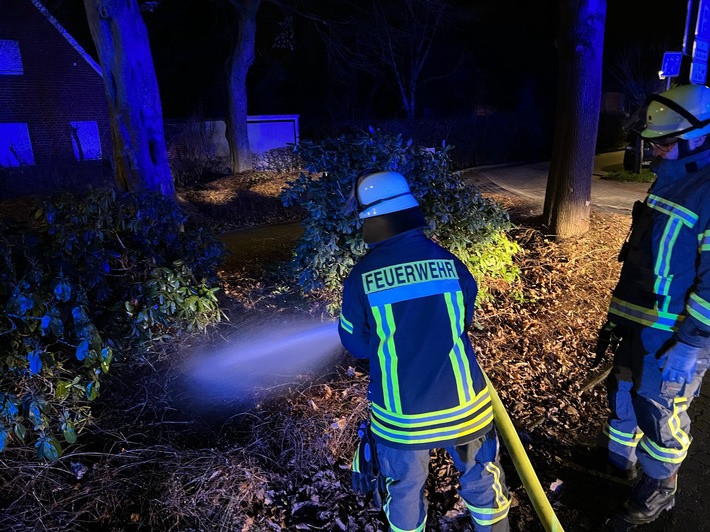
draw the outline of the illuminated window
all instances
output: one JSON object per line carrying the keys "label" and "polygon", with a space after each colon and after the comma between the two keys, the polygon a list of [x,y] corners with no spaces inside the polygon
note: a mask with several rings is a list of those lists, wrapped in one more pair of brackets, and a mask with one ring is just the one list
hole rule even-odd
{"label": "illuminated window", "polygon": [[99,132],[97,122],[93,121],[78,121],[74,122],[70,122],[73,150],[76,161],[95,160],[100,160],[102,156],[101,146]]}
{"label": "illuminated window", "polygon": [[34,158],[27,123],[0,123],[0,167],[14,167],[34,164]]}
{"label": "illuminated window", "polygon": [[23,75],[23,67],[20,53],[19,44],[17,41],[7,40],[0,40],[0,75]]}

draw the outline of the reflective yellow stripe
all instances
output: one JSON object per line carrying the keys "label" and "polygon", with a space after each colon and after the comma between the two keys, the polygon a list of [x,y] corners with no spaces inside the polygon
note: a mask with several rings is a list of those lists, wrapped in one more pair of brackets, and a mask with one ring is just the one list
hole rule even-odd
{"label": "reflective yellow stripe", "polygon": [[360,473],[361,472],[360,467],[359,461],[360,447],[360,443],[356,448],[355,453],[351,467],[352,471]]}
{"label": "reflective yellow stripe", "polygon": [[506,507],[510,504],[510,500],[504,494],[502,486],[500,482],[500,477],[501,477],[499,468],[493,463],[488,463],[485,468],[492,474],[494,478],[493,489],[496,495],[496,510],[500,511],[502,509]]}
{"label": "reflective yellow stripe", "polygon": [[500,469],[492,463],[487,463],[486,468],[492,475],[494,479],[492,486],[491,486],[495,494],[495,508],[490,508],[478,507],[466,502],[466,506],[468,507],[475,522],[479,525],[484,526],[491,525],[504,519],[507,515],[511,504],[511,500],[505,496],[500,480]]}
{"label": "reflective yellow stripe", "polygon": [[489,401],[486,407],[476,416],[464,423],[460,424],[447,425],[445,427],[428,429],[417,431],[402,431],[400,430],[387,428],[378,421],[377,417],[372,416],[372,422],[377,424],[381,428],[395,434],[406,435],[414,433],[424,436],[425,435],[430,435],[438,433],[444,430],[453,430],[460,427],[464,427],[469,424],[478,424],[481,420],[492,412],[492,408]]}
{"label": "reflective yellow stripe", "polygon": [[387,346],[391,361],[390,368],[391,372],[392,392],[394,400],[394,409],[397,413],[402,411],[399,382],[398,377],[398,358],[394,338],[396,327],[392,311],[392,305],[388,303],[385,307],[386,317],[390,334],[387,342]]}
{"label": "reflective yellow stripe", "polygon": [[398,361],[394,341],[394,335],[396,328],[392,314],[391,305],[384,305],[384,321],[381,311],[381,307],[372,307],[372,311],[376,322],[378,339],[379,337],[378,356],[381,373],[381,384],[385,403],[387,409],[397,412],[401,412],[401,401],[399,395],[399,388],[397,368],[398,368]]}
{"label": "reflective yellow stripe", "polygon": [[[654,292],[660,295],[667,296],[670,290],[670,284],[673,276],[670,275],[670,265],[674,244],[682,227],[680,218],[671,217],[668,221],[660,239],[658,254],[654,268],[654,273],[656,277],[654,284]],[[667,312],[671,301],[671,297],[662,297],[662,312]]]}
{"label": "reflective yellow stripe", "polygon": [[681,463],[685,458],[687,454],[687,450],[680,450],[661,447],[650,440],[645,438],[640,442],[640,446],[650,455],[661,462],[672,463]]}
{"label": "reflective yellow stripe", "polygon": [[645,437],[639,445],[650,455],[656,459],[663,462],[676,464],[682,462],[685,458],[691,442],[689,435],[681,429],[681,422],[678,413],[687,410],[687,398],[683,397],[674,398],[673,413],[668,420],[668,425],[673,438],[680,444],[681,448],[677,449],[663,447]]}
{"label": "reflective yellow stripe", "polygon": [[669,427],[674,438],[681,446],[682,451],[686,452],[690,445],[691,441],[688,434],[681,429],[681,421],[678,415],[678,413],[687,409],[687,399],[684,397],[679,397],[674,400],[674,408],[673,415],[669,418],[668,423]]}
{"label": "reflective yellow stripe", "polygon": [[[475,522],[479,525],[485,526],[495,524],[508,516],[508,512],[512,501],[508,499],[504,507],[495,509],[491,509],[479,508],[469,504],[465,503],[469,509]],[[483,518],[483,515],[490,515],[490,518]]]}
{"label": "reflective yellow stripe", "polygon": [[674,331],[680,324],[684,318],[684,316],[673,313],[662,311],[656,308],[646,308],[623,300],[617,297],[612,297],[609,313],[652,328],[668,331]]}
{"label": "reflective yellow stripe", "polygon": [[622,432],[606,424],[603,429],[604,434],[611,440],[622,445],[630,447],[636,447],[639,441],[643,436],[642,432],[631,434],[633,433],[628,433]]}
{"label": "reflective yellow stripe", "polygon": [[392,524],[390,516],[390,511],[391,497],[389,488],[393,481],[394,480],[388,477],[385,480],[385,484],[387,493],[385,502],[383,506],[383,510],[384,510],[390,525],[391,531],[398,532],[424,532],[428,516],[425,514],[423,522],[416,528],[411,530],[399,528]]}
{"label": "reflective yellow stripe", "polygon": [[706,231],[698,235],[699,244],[699,248],[700,252],[710,251],[710,231]]}
{"label": "reflective yellow stripe", "polygon": [[340,315],[340,322],[342,329],[351,334],[353,333],[354,328],[352,323],[346,319],[342,313]]}
{"label": "reflective yellow stripe", "polygon": [[470,368],[464,345],[461,336],[463,334],[465,317],[465,309],[463,299],[463,295],[461,291],[457,291],[455,303],[451,292],[444,293],[451,326],[453,345],[449,353],[449,357],[455,377],[459,402],[464,403],[474,396],[474,390],[470,374]]}
{"label": "reflective yellow stripe", "polygon": [[686,312],[702,323],[707,326],[710,326],[710,303],[709,303],[695,293],[691,293],[686,307]]}
{"label": "reflective yellow stripe", "polygon": [[401,431],[386,427],[379,422],[375,416],[371,417],[373,433],[382,438],[396,443],[409,444],[425,444],[446,441],[460,438],[486,429],[493,421],[493,415],[492,406],[489,404],[479,415],[462,423],[427,430],[411,431]]}
{"label": "reflective yellow stripe", "polygon": [[698,219],[698,215],[685,207],[679,204],[653,194],[649,194],[645,201],[650,207],[667,214],[672,217],[677,217],[682,223],[691,228],[694,226]]}
{"label": "reflective yellow stripe", "polygon": [[390,424],[402,427],[419,427],[450,423],[453,421],[467,417],[471,415],[478,409],[491,402],[490,394],[487,386],[469,402],[446,409],[417,414],[405,414],[392,412],[373,402],[371,404],[373,414],[382,419]]}

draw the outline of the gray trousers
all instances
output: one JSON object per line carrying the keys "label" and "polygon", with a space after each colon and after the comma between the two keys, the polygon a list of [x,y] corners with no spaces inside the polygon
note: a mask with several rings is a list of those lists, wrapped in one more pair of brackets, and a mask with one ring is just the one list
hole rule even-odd
{"label": "gray trousers", "polygon": [[609,461],[619,469],[630,469],[638,461],[646,474],[655,479],[669,478],[678,471],[692,441],[690,434],[690,418],[687,411],[692,400],[698,396],[702,382],[710,361],[710,353],[702,353],[698,359],[694,379],[670,395],[663,390],[658,358],[672,339],[672,333],[646,328],[632,331],[624,337],[615,354],[613,370],[607,380],[607,387],[611,416],[604,429]]}

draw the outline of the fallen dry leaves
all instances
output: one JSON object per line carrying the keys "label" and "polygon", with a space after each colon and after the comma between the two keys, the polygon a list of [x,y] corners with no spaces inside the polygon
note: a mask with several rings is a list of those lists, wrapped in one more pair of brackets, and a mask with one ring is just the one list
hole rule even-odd
{"label": "fallen dry leaves", "polygon": [[592,212],[590,232],[577,239],[559,242],[546,238],[541,229],[520,224],[513,234],[525,251],[516,259],[521,269],[524,301],[516,301],[509,297],[500,302],[484,305],[477,315],[482,328],[472,333],[472,339],[479,351],[481,362],[518,427],[525,430],[541,427],[558,440],[566,442],[593,435],[606,414],[597,397],[597,388],[580,395],[582,387],[598,370],[591,369],[597,332],[605,320],[607,306],[619,273],[618,251],[628,230],[630,219],[628,215]]}
{"label": "fallen dry leaves", "polygon": [[[320,301],[302,299],[278,266],[255,260],[236,264],[223,274],[225,301],[231,320],[206,337],[179,339],[162,351],[150,354],[142,366],[121,369],[121,385],[116,381],[102,397],[93,433],[82,435],[83,446],[49,467],[30,468],[6,453],[1,468],[3,510],[0,521],[3,530],[41,525],[43,530],[79,530],[99,524],[108,529],[279,531],[283,530],[386,531],[385,514],[372,508],[368,499],[351,494],[349,466],[356,442],[356,424],[366,416],[367,370],[344,352],[330,374],[313,375],[243,405],[223,400],[199,411],[184,401],[185,383],[178,362],[199,345],[223,342],[244,318],[298,313],[324,316]],[[593,211],[588,235],[561,243],[547,237],[532,216],[534,210],[512,197],[495,197],[515,214],[513,235],[524,250],[516,259],[521,269],[521,298],[500,292],[495,302],[482,305],[477,314],[477,326],[470,334],[484,367],[512,418],[544,486],[560,486],[556,470],[571,445],[591,440],[607,414],[602,384],[588,385],[599,370],[591,368],[593,346],[620,269],[616,257],[631,220],[629,215]],[[180,194],[196,215],[218,227],[232,228],[293,219],[293,212],[264,215],[262,209],[273,203],[281,185],[265,185],[257,192],[232,179]],[[456,473],[446,453],[435,451],[427,487],[429,510],[428,531],[472,530],[456,491]],[[502,456],[514,500],[511,515],[511,530],[543,530],[507,456]],[[554,501],[562,522],[574,517],[574,510]],[[88,471],[78,480],[72,471],[77,463]]]}

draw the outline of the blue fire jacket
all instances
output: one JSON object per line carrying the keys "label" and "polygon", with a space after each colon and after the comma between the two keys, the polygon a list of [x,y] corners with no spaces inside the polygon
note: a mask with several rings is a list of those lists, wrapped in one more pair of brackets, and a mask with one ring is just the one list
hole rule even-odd
{"label": "blue fire jacket", "polygon": [[658,177],[644,202],[639,202],[635,208],[631,235],[620,257],[624,262],[618,284],[613,294],[609,310],[609,320],[615,323],[635,327],[646,327],[674,333],[680,341],[698,347],[710,347],[710,149],[676,161],[661,161],[654,170]]}
{"label": "blue fire jacket", "polygon": [[371,408],[372,432],[378,440],[390,446],[423,449],[454,445],[478,438],[491,429],[493,417],[490,394],[465,329],[473,317],[477,286],[471,274],[459,259],[426,237],[421,230],[412,230],[371,246],[371,250],[354,268],[345,282],[339,332],[344,347],[355,356],[370,359],[370,381],[368,392]]}

